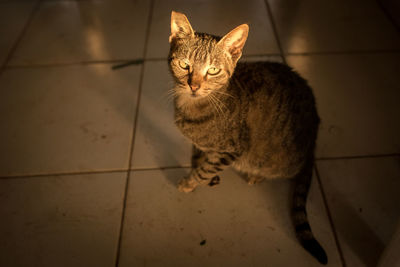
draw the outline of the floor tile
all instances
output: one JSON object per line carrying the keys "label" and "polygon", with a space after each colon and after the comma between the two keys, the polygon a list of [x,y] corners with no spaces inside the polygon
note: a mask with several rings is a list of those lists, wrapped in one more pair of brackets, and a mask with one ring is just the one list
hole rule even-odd
{"label": "floor tile", "polygon": [[308,80],[316,95],[317,105],[322,122],[319,134],[317,150],[317,157],[326,157],[400,153],[400,128],[398,117],[400,113],[400,107],[398,103],[400,96],[398,72],[400,68],[400,54],[383,53],[385,54],[358,54],[336,55],[288,56],[286,61]]}
{"label": "floor tile", "polygon": [[[222,175],[222,184],[213,188],[200,188],[189,194],[179,193],[176,188],[177,181],[187,173],[188,169],[170,169],[161,171],[132,171],[129,185],[120,261],[120,266],[278,266],[319,266],[321,265],[300,246],[294,236],[288,212],[288,201],[289,185],[288,181],[265,182],[252,187],[230,169]],[[308,206],[309,217],[315,233],[327,251],[329,258],[329,266],[340,266],[339,258],[317,184],[314,183],[311,190]]]}
{"label": "floor tile", "polygon": [[173,88],[173,83],[171,75],[168,70],[168,65],[167,61],[149,61],[145,63],[144,78],[142,87],[137,126],[135,137],[134,150],[132,160],[132,168],[150,168],[172,166],[189,166],[191,154],[191,144],[179,131],[174,123],[173,108],[173,103],[172,96],[167,92]]}
{"label": "floor tile", "polygon": [[34,177],[11,179],[0,179],[0,240],[0,266],[32,266],[49,267],[58,266],[62,267],[71,266],[113,266],[115,261],[119,232],[126,173],[113,173],[111,174],[101,174],[45,177]]}
{"label": "floor tile", "polygon": [[186,1],[180,0],[164,1],[156,0],[152,17],[151,28],[147,53],[147,58],[166,58],[168,54],[169,48],[168,38],[170,34],[170,19],[172,10],[183,12],[188,18],[192,26],[195,31],[204,32],[222,36],[237,26],[244,23],[249,23],[250,27],[249,37],[245,46],[244,51],[245,55],[275,54],[279,53],[279,51],[270,22],[264,1],[260,0],[251,0],[244,2],[239,0],[227,1],[229,0],[216,1],[204,0]]}
{"label": "floor tile", "polygon": [[380,8],[376,0],[343,0],[326,2],[317,0],[267,0],[270,4],[274,19],[282,46],[286,53],[295,53],[345,51],[364,51],[369,50],[400,49],[400,37],[398,33]]}
{"label": "floor tile", "polygon": [[36,1],[22,2],[14,2],[0,2],[0,67],[4,64],[7,57],[22,31],[24,27],[27,22],[31,12],[35,5]]}
{"label": "floor tile", "polygon": [[7,69],[0,78],[0,120],[4,126],[0,132],[0,175],[12,175],[102,170],[128,168],[128,161],[131,141],[133,120],[138,90],[140,66],[134,66],[116,71],[112,71],[109,65],[99,65]]}
{"label": "floor tile", "polygon": [[132,59],[143,57],[145,34],[147,25],[149,9],[149,1],[142,0],[138,1],[116,0],[118,1],[47,1],[43,2],[15,53],[10,64],[15,65],[65,63],[88,61]]}
{"label": "floor tile", "polygon": [[387,157],[382,158],[371,158],[342,160],[318,161],[317,165],[322,181],[335,227],[347,266],[375,266],[383,249],[390,241],[400,219],[400,198],[399,194],[400,182],[400,157]]}

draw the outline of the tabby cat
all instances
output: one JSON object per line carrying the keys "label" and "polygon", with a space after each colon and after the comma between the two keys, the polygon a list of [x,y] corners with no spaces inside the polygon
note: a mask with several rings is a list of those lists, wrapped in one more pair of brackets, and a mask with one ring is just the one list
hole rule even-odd
{"label": "tabby cat", "polygon": [[184,14],[172,11],[171,20],[170,50],[168,59],[169,65],[175,84],[174,89],[175,123],[185,137],[190,139],[194,146],[192,158],[192,169],[189,176],[180,181],[178,187],[181,192],[190,192],[200,185],[211,185],[219,182],[218,174],[229,166],[247,175],[249,184],[253,184],[266,179],[295,178],[295,185],[292,216],[296,234],[303,247],[323,264],[327,263],[326,253],[313,236],[307,217],[305,206],[310,184],[314,159],[314,151],[319,122],[312,91],[305,80],[284,64],[266,62],[246,63],[238,63],[249,32],[249,26],[245,24],[238,26],[222,38],[209,34],[195,32]]}

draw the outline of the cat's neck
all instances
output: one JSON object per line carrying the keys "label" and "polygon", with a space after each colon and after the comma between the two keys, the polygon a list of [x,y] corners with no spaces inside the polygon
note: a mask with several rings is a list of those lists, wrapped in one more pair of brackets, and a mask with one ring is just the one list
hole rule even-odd
{"label": "cat's neck", "polygon": [[196,100],[186,99],[183,97],[177,97],[174,99],[175,109],[175,114],[178,116],[183,117],[190,120],[196,120],[205,117],[213,115],[213,110],[210,102],[205,98]]}
{"label": "cat's neck", "polygon": [[232,110],[232,101],[230,101],[233,96],[227,92],[228,84],[227,84],[222,88],[218,89],[218,91],[214,92],[209,95],[202,98],[191,98],[187,96],[177,96],[174,100],[175,109],[175,113],[179,115],[188,119],[197,120],[206,117],[215,116],[217,117],[222,115],[223,117]]}

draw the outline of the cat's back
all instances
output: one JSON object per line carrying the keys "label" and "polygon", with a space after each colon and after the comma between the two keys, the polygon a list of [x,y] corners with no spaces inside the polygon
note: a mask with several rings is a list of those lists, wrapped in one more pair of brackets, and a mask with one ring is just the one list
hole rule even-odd
{"label": "cat's back", "polygon": [[268,62],[262,61],[260,62],[241,62],[237,64],[233,78],[241,82],[241,84],[245,85],[247,90],[251,93],[261,90],[267,90],[267,93],[273,93],[279,90],[283,91],[282,93],[290,91],[296,91],[299,93],[312,94],[311,90],[305,80],[292,70],[292,68],[284,64],[276,62]]}
{"label": "cat's back", "polygon": [[241,96],[242,100],[247,99],[249,105],[262,105],[271,112],[276,108],[283,108],[278,112],[287,112],[289,116],[293,116],[310,115],[312,112],[317,118],[317,114],[314,96],[312,90],[305,79],[304,79],[290,67],[282,63],[270,62],[245,62],[238,63],[231,81],[232,87]]}

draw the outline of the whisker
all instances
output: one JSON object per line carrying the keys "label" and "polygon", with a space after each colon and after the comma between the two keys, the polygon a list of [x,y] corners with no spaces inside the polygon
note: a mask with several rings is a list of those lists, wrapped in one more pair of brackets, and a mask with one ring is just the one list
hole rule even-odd
{"label": "whisker", "polygon": [[171,95],[176,93],[175,89],[174,88],[172,89],[167,90],[169,91],[164,92],[164,95]]}
{"label": "whisker", "polygon": [[217,111],[216,110],[215,106],[211,99],[207,97],[207,100],[209,104],[210,104],[213,109],[213,110]]}
{"label": "whisker", "polygon": [[225,106],[221,101],[222,100],[220,100],[213,95],[211,93],[209,96],[215,104],[219,112],[217,113],[221,114],[219,115],[225,118],[226,117],[223,109],[221,106],[222,106],[226,107]]}
{"label": "whisker", "polygon": [[223,114],[222,114],[220,109],[217,103],[213,97],[210,97],[210,100],[213,104],[214,108],[217,113],[218,116],[223,116]]}
{"label": "whisker", "polygon": [[233,98],[236,98],[234,96],[228,93],[216,90],[212,92],[218,94],[219,94]]}
{"label": "whisker", "polygon": [[212,98],[208,97],[206,98],[207,100],[211,105],[214,111],[218,113],[218,110],[217,110],[214,102]]}
{"label": "whisker", "polygon": [[226,108],[226,105],[218,98],[219,97],[213,96],[215,99],[220,105],[221,106],[224,108]]}
{"label": "whisker", "polygon": [[172,99],[178,95],[178,94],[175,89],[176,88],[173,88],[169,90],[164,93],[162,98],[168,103],[170,103]]}

